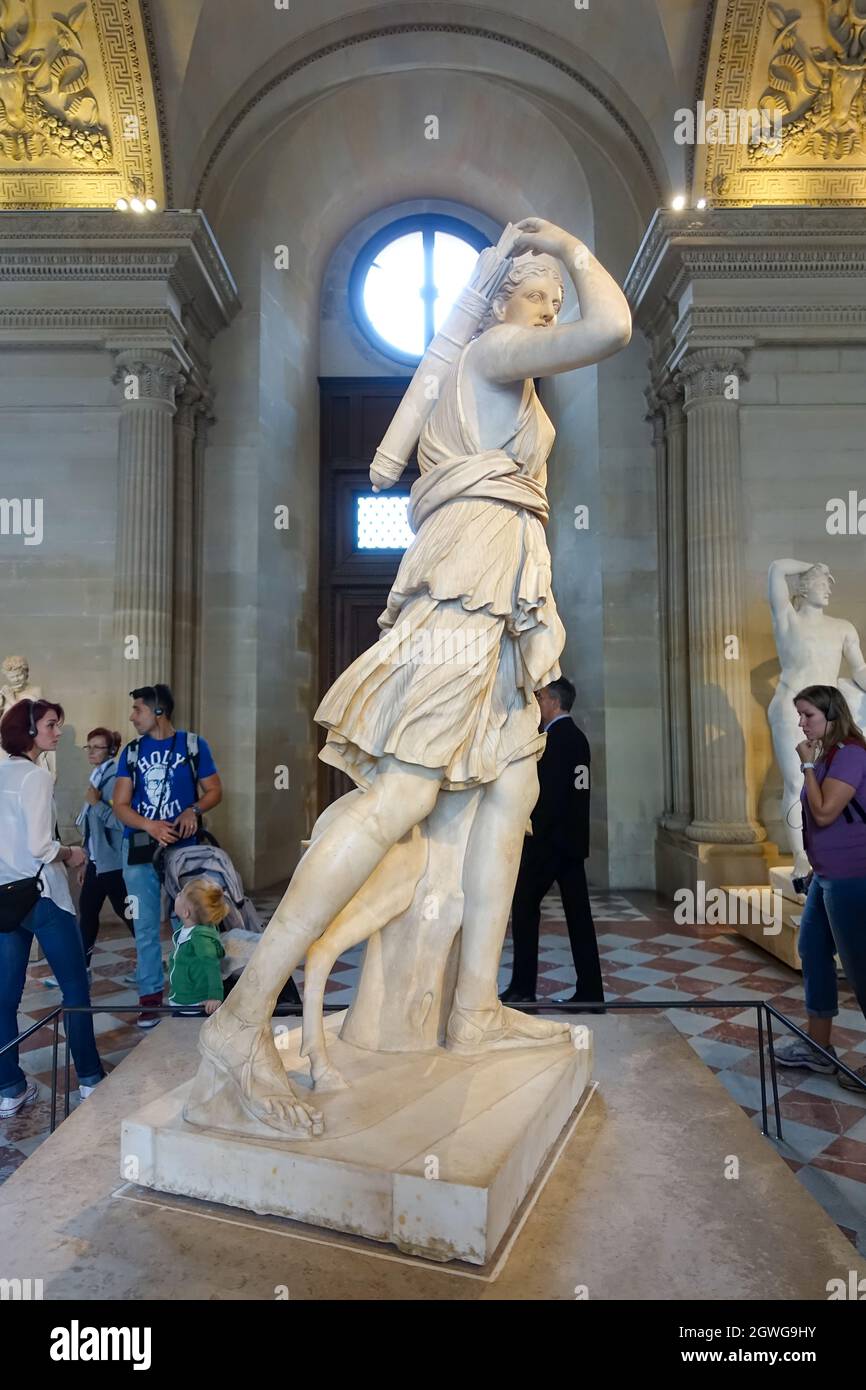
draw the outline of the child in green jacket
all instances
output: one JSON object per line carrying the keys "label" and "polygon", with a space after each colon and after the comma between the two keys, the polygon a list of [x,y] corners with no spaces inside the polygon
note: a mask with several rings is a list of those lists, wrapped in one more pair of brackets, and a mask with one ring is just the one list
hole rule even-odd
{"label": "child in green jacket", "polygon": [[199,878],[190,881],[176,897],[174,911],[182,925],[174,934],[169,970],[169,1004],[185,1008],[203,1007],[206,1014],[213,1014],[222,1002],[224,993],[219,962],[225,953],[220,940],[219,924],[229,912],[222,889],[211,879]]}

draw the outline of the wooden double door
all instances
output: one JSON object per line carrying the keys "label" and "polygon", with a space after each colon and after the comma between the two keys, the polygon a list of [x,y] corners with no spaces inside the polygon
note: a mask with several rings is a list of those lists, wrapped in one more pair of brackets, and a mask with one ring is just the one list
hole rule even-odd
{"label": "wooden double door", "polygon": [[[360,547],[358,532],[359,499],[373,498],[369,477],[370,464],[409,383],[409,378],[320,378],[320,434],[319,699],[341,672],[381,636],[377,621],[384,608],[402,556],[402,548]],[[320,811],[354,785],[344,775],[320,762],[318,787]],[[414,454],[399,484],[380,497],[407,496],[418,472]],[[324,731],[319,730],[319,747],[324,743]]]}

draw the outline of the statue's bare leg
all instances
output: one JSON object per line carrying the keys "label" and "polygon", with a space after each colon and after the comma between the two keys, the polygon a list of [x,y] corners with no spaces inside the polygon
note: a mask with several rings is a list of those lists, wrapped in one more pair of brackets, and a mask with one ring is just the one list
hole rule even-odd
{"label": "statue's bare leg", "polygon": [[221,1082],[233,1088],[233,1097],[247,1114],[286,1134],[301,1137],[321,1131],[321,1116],[315,1109],[300,1102],[290,1085],[273,1040],[270,1022],[279,992],[310,946],[362,886],[392,845],[431,812],[439,791],[442,774],[389,758],[381,760],[379,773],[369,791],[343,811],[310,846],[242,976],[222,1006],[203,1025],[198,1039],[203,1064],[185,1113],[192,1122],[206,1123],[207,1102]]}
{"label": "statue's bare leg", "polygon": [[311,1074],[316,1090],[321,1092],[342,1089],[347,1085],[336,1067],[329,1060],[322,1013],[325,987],[333,965],[342,953],[363,942],[408,908],[414,895],[416,883],[411,876],[394,883],[385,895],[376,891],[376,874],[352,900],[346,909],[310,947],[305,958],[303,1002],[303,1019],[301,1057],[309,1057]]}
{"label": "statue's bare leg", "polygon": [[492,1049],[562,1043],[572,1036],[568,1023],[532,1017],[502,1006],[497,997],[498,966],[519,867],[525,829],[538,794],[537,763],[533,756],[509,765],[497,781],[487,786],[471,830],[463,872],[464,912],[458,977],[445,1045],[456,1053],[471,1054]]}

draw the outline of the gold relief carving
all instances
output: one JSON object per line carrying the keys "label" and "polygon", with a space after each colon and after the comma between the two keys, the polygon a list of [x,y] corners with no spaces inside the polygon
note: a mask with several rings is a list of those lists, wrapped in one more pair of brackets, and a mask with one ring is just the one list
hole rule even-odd
{"label": "gold relief carving", "polygon": [[49,10],[53,0],[0,0],[0,204],[8,209],[89,207],[113,207],[119,196],[128,197],[135,188],[161,202],[165,197],[156,109],[138,0],[79,0],[68,9]]}
{"label": "gold relief carving", "polygon": [[111,155],[111,142],[100,122],[98,101],[89,84],[89,69],[79,34],[88,0],[75,5],[66,15],[54,12],[50,20],[37,25],[33,11],[34,0],[4,0],[0,9],[0,154],[8,160],[29,162],[47,155],[95,168]]}
{"label": "gold relief carving", "polygon": [[695,190],[713,199],[715,206],[797,205],[866,205],[866,0],[811,0],[796,9],[774,0],[719,0],[708,68],[706,105],[729,110],[762,110],[781,124],[779,141],[715,143],[696,147]]}
{"label": "gold relief carving", "polygon": [[818,154],[822,159],[841,159],[863,151],[866,140],[866,0],[823,0],[826,47],[812,47],[801,32],[801,13],[771,2],[767,12],[776,26],[774,53],[769,66],[768,85],[760,100],[760,107],[781,116],[781,139],[777,148],[759,147],[749,153],[755,159],[774,159],[785,152]]}

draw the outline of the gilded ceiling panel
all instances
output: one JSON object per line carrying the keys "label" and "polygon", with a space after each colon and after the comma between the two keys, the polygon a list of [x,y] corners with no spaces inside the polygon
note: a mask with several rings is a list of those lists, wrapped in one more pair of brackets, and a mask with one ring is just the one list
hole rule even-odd
{"label": "gilded ceiling panel", "polygon": [[866,204],[866,0],[803,0],[795,7],[772,0],[719,0],[708,65],[704,107],[695,124],[695,188],[718,205],[791,204]]}
{"label": "gilded ceiling panel", "polygon": [[52,11],[51,0],[0,0],[0,206],[10,209],[37,208],[101,208],[113,206],[119,197],[152,197],[163,206],[164,187],[158,128],[149,65],[138,0],[79,0],[68,8],[59,0]]}

